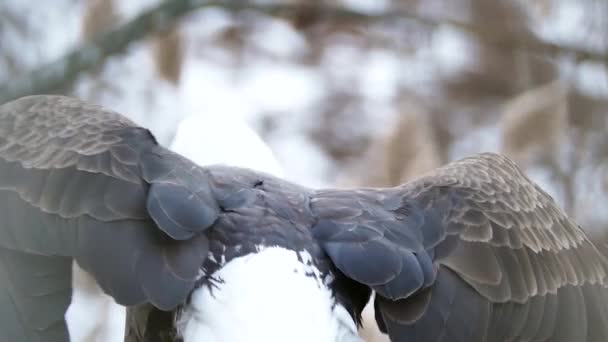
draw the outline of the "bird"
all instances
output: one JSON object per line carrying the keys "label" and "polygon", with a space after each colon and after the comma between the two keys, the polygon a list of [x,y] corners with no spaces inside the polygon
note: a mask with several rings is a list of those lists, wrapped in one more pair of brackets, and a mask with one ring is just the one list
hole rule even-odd
{"label": "bird", "polygon": [[0,105],[0,330],[5,341],[66,341],[68,336],[63,314],[70,303],[72,260],[94,277],[103,291],[128,308],[126,341],[361,341],[357,333],[363,308],[374,291],[375,320],[392,341],[608,341],[606,286],[606,258],[550,196],[524,174],[513,161],[500,154],[482,153],[448,163],[404,184],[390,188],[310,189],[260,171],[224,165],[202,166],[159,145],[152,134],[116,112],[69,97],[36,94]]}
{"label": "bird", "polygon": [[[265,172],[280,177],[284,176],[285,172],[270,148],[262,139],[245,121],[233,115],[190,115],[179,122],[174,137],[169,145],[169,149],[182,155],[202,166],[220,163],[226,165],[245,167],[255,170]],[[72,300],[68,309],[66,316],[70,338],[73,342],[79,342],[101,341],[108,342],[124,340],[125,311],[123,307],[117,304],[97,286],[94,279],[75,264],[72,273],[73,282],[72,291]]]}

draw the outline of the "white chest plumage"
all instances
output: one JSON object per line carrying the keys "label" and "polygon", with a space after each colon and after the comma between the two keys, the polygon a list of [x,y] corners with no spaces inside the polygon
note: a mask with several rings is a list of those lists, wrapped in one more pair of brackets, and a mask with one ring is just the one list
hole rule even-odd
{"label": "white chest plumage", "polygon": [[319,272],[314,266],[306,265],[306,259],[311,257],[305,252],[300,252],[300,261],[296,252],[278,247],[267,247],[256,253],[233,259],[222,267],[213,277],[220,280],[218,287],[210,289],[205,286],[193,292],[189,306],[179,315],[177,324],[179,332],[186,342],[229,342],[233,341],[262,342],[304,341],[333,342],[351,342],[360,341],[354,321],[342,305],[336,304],[330,290],[326,285],[331,279],[321,279]]}

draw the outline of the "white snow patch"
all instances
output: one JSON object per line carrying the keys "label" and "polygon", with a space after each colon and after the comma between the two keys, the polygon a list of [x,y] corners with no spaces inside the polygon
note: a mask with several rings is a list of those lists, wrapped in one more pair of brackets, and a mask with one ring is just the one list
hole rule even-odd
{"label": "white snow patch", "polygon": [[271,54],[275,57],[284,58],[294,57],[305,52],[307,48],[307,43],[303,36],[284,20],[271,19],[269,20],[262,20],[260,24],[253,31],[249,36],[249,40],[260,48]]}
{"label": "white snow patch", "polygon": [[560,1],[558,5],[553,7],[553,11],[548,15],[536,15],[535,25],[538,33],[544,38],[551,40],[559,40],[566,43],[578,42],[583,41],[589,38],[589,34],[588,30],[583,29],[587,23],[585,21],[588,17],[585,12],[586,7],[589,3],[574,1]]}
{"label": "white snow patch", "polygon": [[270,149],[256,133],[241,120],[229,116],[200,114],[188,117],[180,123],[175,137],[170,148],[200,165],[223,164],[248,168],[268,173],[282,177],[284,172]]}
{"label": "white snow patch", "polygon": [[119,15],[126,20],[130,19],[158,5],[162,0],[137,0],[135,1],[115,1],[114,4],[116,5]]}
{"label": "white snow patch", "polygon": [[608,71],[605,64],[590,62],[582,62],[575,71],[575,81],[577,88],[585,94],[595,97],[602,98],[608,96]]}
{"label": "white snow patch", "polygon": [[197,39],[208,39],[228,28],[234,23],[230,13],[224,10],[217,8],[207,8],[195,11],[188,15],[181,23],[181,28],[187,37],[196,37]]}
{"label": "white snow patch", "polygon": [[[4,55],[14,57],[18,71],[29,71],[60,58],[79,41],[82,12],[82,3],[67,0],[43,1],[32,6],[32,2],[24,1],[5,1],[0,4],[0,12],[5,12],[0,17],[5,15],[14,19],[5,21],[0,32],[0,47]],[[8,75],[0,67],[0,82]]]}
{"label": "white snow patch", "polygon": [[345,89],[352,89],[354,82],[358,82],[358,73],[356,72],[361,63],[362,55],[361,50],[352,45],[343,43],[335,43],[326,47],[320,67],[323,68],[325,73],[327,73],[328,79],[335,83],[339,87]]}
{"label": "white snow patch", "polygon": [[377,14],[382,12],[388,9],[392,1],[386,0],[376,0],[372,1],[366,0],[340,0],[339,2],[343,4],[344,6],[356,11],[358,11],[370,14]]}
{"label": "white snow patch", "polygon": [[259,107],[262,111],[271,112],[275,112],[290,113],[303,110],[321,99],[325,93],[320,74],[312,68],[300,66],[292,65],[288,63],[279,63],[267,61],[258,61],[245,70],[242,75],[242,88],[243,94],[247,100]]}
{"label": "white snow patch", "polygon": [[472,61],[472,53],[474,45],[466,34],[461,31],[445,26],[440,26],[433,33],[431,44],[431,49],[440,72],[446,77],[450,77],[458,74],[461,70],[469,65]]}
{"label": "white snow patch", "polygon": [[276,143],[272,139],[271,144],[278,158],[285,167],[286,178],[307,187],[317,188],[329,186],[330,182],[331,162],[328,156],[315,144],[308,138],[302,135],[287,135],[276,138]]}
{"label": "white snow patch", "polygon": [[462,136],[456,137],[456,141],[450,146],[449,157],[450,160],[456,160],[473,155],[474,154],[482,152],[491,152],[500,153],[500,127],[497,125],[489,125],[480,127],[479,127],[469,131],[463,132]]}
{"label": "white snow patch", "polygon": [[73,266],[73,288],[72,301],[65,315],[71,342],[115,342],[124,341],[126,312],[125,308],[115,303],[113,299],[102,291],[91,276],[74,263]]}
{"label": "white snow patch", "polygon": [[361,75],[360,90],[363,96],[379,101],[390,101],[397,93],[399,82],[399,69],[403,66],[395,53],[389,51],[377,50],[373,50],[368,53],[360,70]]}

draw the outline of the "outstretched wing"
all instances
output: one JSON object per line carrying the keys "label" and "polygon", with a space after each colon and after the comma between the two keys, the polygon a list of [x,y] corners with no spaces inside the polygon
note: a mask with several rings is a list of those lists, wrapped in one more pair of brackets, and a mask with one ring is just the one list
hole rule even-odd
{"label": "outstretched wing", "polygon": [[507,157],[487,153],[452,163],[406,185],[385,190],[331,191],[319,192],[311,203],[318,220],[312,231],[338,269],[353,280],[371,287],[377,294],[375,303],[377,324],[395,341],[608,341],[608,291],[606,287],[606,261],[581,230],[555,203],[552,198],[533,183]]}
{"label": "outstretched wing", "polygon": [[94,276],[104,291],[113,296],[119,304],[128,305],[148,302],[162,309],[172,308],[184,301],[193,286],[209,245],[203,234],[197,234],[212,225],[218,215],[218,207],[213,199],[203,171],[186,159],[159,146],[149,132],[116,113],[70,98],[58,96],[29,96],[0,106],[0,332],[11,341],[65,341],[67,336],[63,316],[70,301],[71,263],[74,257],[80,266]]}

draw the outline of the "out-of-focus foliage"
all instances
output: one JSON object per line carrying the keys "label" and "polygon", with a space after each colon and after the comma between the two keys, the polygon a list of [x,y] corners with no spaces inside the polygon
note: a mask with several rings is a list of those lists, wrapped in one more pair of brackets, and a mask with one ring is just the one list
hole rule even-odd
{"label": "out-of-focus foliage", "polygon": [[529,90],[505,103],[499,126],[501,130],[501,149],[521,164],[526,164],[536,159],[550,159],[558,154],[560,144],[567,135],[568,122],[567,117],[567,92],[559,81],[551,84],[545,85]]}
{"label": "out-of-focus foliage", "polygon": [[[596,0],[379,0],[261,0],[249,2],[222,2],[193,11],[168,30],[147,35],[146,39],[131,44],[125,53],[107,58],[102,66],[78,77],[64,92],[114,108],[153,130],[163,144],[170,140],[180,119],[195,113],[239,116],[253,125],[271,146],[291,179],[311,186],[397,185],[437,165],[480,151],[500,151],[514,157],[583,227],[602,240],[608,225],[607,194],[608,121],[608,2]],[[143,11],[161,3],[157,0],[58,0],[47,2],[0,1],[0,83],[9,84],[42,64],[56,60],[72,48],[132,20]]]}
{"label": "out-of-focus foliage", "polygon": [[436,136],[430,121],[429,113],[412,102],[405,101],[400,106],[401,110],[395,123],[388,128],[387,132],[371,145],[361,163],[351,171],[354,179],[350,180],[350,185],[362,184],[381,187],[402,184],[442,164]]}

